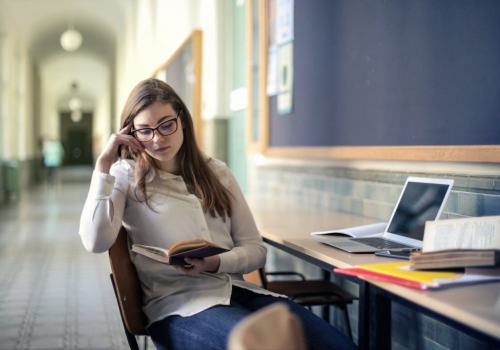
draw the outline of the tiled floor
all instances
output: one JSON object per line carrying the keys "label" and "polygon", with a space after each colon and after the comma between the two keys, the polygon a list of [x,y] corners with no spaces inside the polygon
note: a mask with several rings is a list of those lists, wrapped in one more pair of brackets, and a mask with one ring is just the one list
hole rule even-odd
{"label": "tiled floor", "polygon": [[79,216],[88,190],[91,169],[74,168],[61,170],[59,186],[55,187],[39,186],[0,207],[0,349],[45,349],[49,350],[64,349],[128,349],[109,276],[110,270],[107,254],[92,254],[85,251],[78,235]]}

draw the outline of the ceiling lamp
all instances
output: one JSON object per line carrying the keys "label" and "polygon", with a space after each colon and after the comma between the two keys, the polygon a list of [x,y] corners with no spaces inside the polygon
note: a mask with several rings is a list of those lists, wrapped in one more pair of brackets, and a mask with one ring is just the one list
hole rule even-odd
{"label": "ceiling lamp", "polygon": [[75,123],[81,122],[83,115],[81,110],[75,110],[77,111],[72,111],[70,115],[71,120]]}
{"label": "ceiling lamp", "polygon": [[79,49],[82,43],[82,35],[77,30],[73,29],[68,29],[61,35],[60,42],[62,47],[67,51],[71,52],[75,51]]}
{"label": "ceiling lamp", "polygon": [[68,100],[68,105],[70,109],[70,116],[71,120],[75,123],[77,123],[81,121],[83,117],[82,108],[82,101],[77,95],[76,97],[78,90],[78,85],[76,82],[72,82],[70,88],[72,97]]}
{"label": "ceiling lamp", "polygon": [[76,97],[72,97],[69,101],[69,107],[71,111],[76,111],[81,109],[82,107],[82,102],[80,98]]}
{"label": "ceiling lamp", "polygon": [[64,50],[71,52],[75,51],[79,49],[82,43],[82,36],[80,32],[74,29],[74,5],[73,0],[69,3],[68,14],[68,29],[62,33],[60,39],[60,43]]}

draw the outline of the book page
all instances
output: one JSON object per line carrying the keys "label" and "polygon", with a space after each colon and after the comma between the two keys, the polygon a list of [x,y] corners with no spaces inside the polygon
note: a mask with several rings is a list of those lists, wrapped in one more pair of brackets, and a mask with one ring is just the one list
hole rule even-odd
{"label": "book page", "polygon": [[311,232],[311,235],[315,236],[316,235],[320,236],[323,235],[335,235],[355,237],[382,236],[387,226],[387,222],[381,222],[379,223],[371,224],[359,226],[337,230],[325,231],[321,231]]}
{"label": "book page", "polygon": [[220,247],[213,243],[208,241],[201,238],[197,238],[199,239],[193,239],[183,240],[173,244],[170,248],[170,254],[172,255],[177,254],[199,248],[209,246],[217,248],[221,248]]}
{"label": "book page", "polygon": [[132,250],[139,253],[147,252],[153,254],[165,257],[169,257],[169,252],[168,250],[163,248],[150,246],[137,244],[134,244]]}
{"label": "book page", "polygon": [[179,241],[173,244],[170,248],[170,254],[175,254],[197,248],[207,245],[205,240],[201,239],[187,239],[189,240],[185,240]]}
{"label": "book page", "polygon": [[488,217],[479,217],[447,220],[431,221],[426,222],[422,251],[426,252],[449,249],[500,249],[500,216],[492,216]]}

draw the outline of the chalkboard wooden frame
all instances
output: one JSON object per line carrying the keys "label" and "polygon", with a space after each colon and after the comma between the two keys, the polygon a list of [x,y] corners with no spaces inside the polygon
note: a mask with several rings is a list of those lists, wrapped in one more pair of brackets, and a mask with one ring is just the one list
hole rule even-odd
{"label": "chalkboard wooden frame", "polygon": [[[260,19],[267,15],[266,8],[260,0],[247,0],[246,5],[247,21],[246,26],[247,48],[247,59],[249,64],[247,66],[247,92],[248,104],[246,112],[247,118],[246,129],[247,127],[247,149],[253,153],[262,153],[269,143],[268,110],[268,106],[269,100],[266,93],[266,87],[261,84],[267,80],[267,50],[262,50],[263,45],[267,45],[267,31],[263,30],[263,24]],[[258,42],[257,48],[253,43]]]}
{"label": "chalkboard wooden frame", "polygon": [[[489,163],[500,162],[500,145],[446,145],[376,146],[296,146],[287,146],[281,147],[271,146],[270,133],[270,100],[266,93],[268,46],[268,16],[267,1],[255,0],[259,2],[259,9],[258,18],[259,26],[258,33],[252,33],[259,36],[259,44],[258,48],[259,56],[259,109],[260,113],[259,128],[259,139],[257,144],[249,142],[250,150],[272,157],[348,159],[389,160],[430,161],[463,162],[480,162]],[[249,61],[252,62],[253,47],[249,44]],[[249,135],[253,132],[251,123],[249,123]],[[250,14],[249,22],[254,20]],[[249,85],[249,94],[253,85]]]}
{"label": "chalkboard wooden frame", "polygon": [[[193,70],[194,81],[192,85],[192,91],[190,92],[192,99],[192,104],[190,111],[193,119],[195,135],[199,144],[202,145],[203,130],[202,107],[202,68],[203,32],[200,30],[194,30],[188,37],[164,63],[153,72],[152,77],[156,78],[160,78],[161,74],[163,73],[179,59],[186,51],[191,50]],[[177,89],[176,86],[172,86],[179,94],[184,99],[185,99]],[[185,74],[182,74],[182,78],[185,79]]]}

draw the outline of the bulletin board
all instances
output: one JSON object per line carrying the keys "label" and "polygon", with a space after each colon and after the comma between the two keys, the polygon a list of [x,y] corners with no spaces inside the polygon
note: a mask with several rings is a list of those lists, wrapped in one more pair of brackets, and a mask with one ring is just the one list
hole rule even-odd
{"label": "bulletin board", "polygon": [[252,11],[253,16],[259,16],[258,43],[259,61],[259,93],[260,151],[269,156],[312,157],[350,159],[420,160],[478,162],[500,162],[500,39],[500,2],[494,1],[472,2],[468,0],[378,1],[346,1],[316,0],[294,2],[294,23],[293,58],[294,72],[293,107],[290,113],[282,114],[278,112],[276,96],[267,96],[269,10],[267,1],[259,1],[258,11]]}

